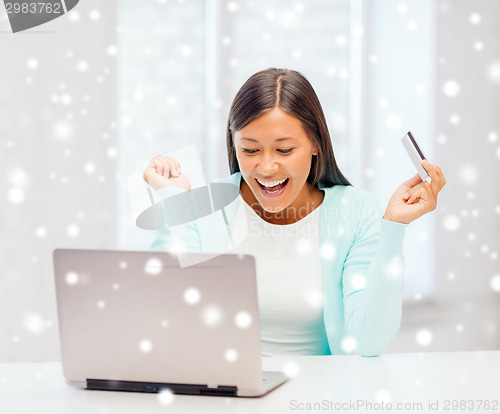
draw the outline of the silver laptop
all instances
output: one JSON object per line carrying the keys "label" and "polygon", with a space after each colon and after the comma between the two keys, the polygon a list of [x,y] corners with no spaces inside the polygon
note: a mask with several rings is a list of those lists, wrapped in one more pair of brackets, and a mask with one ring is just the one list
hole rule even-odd
{"label": "silver laptop", "polygon": [[287,380],[282,372],[262,372],[259,319],[254,257],[245,255],[222,255],[216,257],[194,253],[196,265],[181,268],[176,256],[169,253],[155,252],[97,250],[56,249],[53,253],[62,359],[64,377],[69,384],[86,389],[146,392],[159,392],[165,389],[181,394],[252,397],[264,395]]}

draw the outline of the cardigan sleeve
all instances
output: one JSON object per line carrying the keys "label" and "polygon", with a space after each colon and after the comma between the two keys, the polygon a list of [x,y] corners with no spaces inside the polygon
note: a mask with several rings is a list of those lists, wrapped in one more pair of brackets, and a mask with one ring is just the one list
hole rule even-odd
{"label": "cardigan sleeve", "polygon": [[[201,241],[198,227],[195,220],[185,224],[169,227],[167,223],[168,219],[163,208],[163,217],[165,225],[164,229],[154,231],[154,239],[147,250],[154,251],[192,251],[196,252],[201,251]],[[168,202],[168,199],[185,191],[177,188],[162,188],[156,191],[162,202]]]}
{"label": "cardigan sleeve", "polygon": [[342,275],[342,286],[345,328],[347,335],[355,339],[357,352],[364,356],[376,356],[383,351],[398,332],[400,325],[402,309],[402,297],[404,269],[404,259],[402,251],[405,231],[408,225],[384,220],[379,204],[371,194],[365,201],[359,212],[359,218],[353,242],[344,263]]}

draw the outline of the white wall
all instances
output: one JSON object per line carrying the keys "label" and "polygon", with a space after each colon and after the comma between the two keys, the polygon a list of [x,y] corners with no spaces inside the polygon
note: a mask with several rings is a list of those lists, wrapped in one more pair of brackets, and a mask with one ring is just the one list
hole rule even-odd
{"label": "white wall", "polygon": [[[362,49],[349,51],[349,34],[357,31],[348,25],[347,6],[358,2],[303,2],[309,14],[302,16],[295,2],[296,24],[290,16],[283,20],[278,3],[265,3],[274,10],[274,21],[264,8],[253,16],[262,23],[259,41],[268,53],[255,60],[247,44],[251,39],[236,30],[220,49],[219,64],[210,66],[203,29],[211,20],[201,2],[165,2],[172,8],[171,24],[152,24],[158,16],[142,12],[134,1],[85,0],[66,16],[26,33],[9,34],[5,14],[0,14],[0,258],[0,362],[60,360],[51,255],[55,247],[114,248],[135,245],[130,223],[125,224],[128,201],[124,187],[130,165],[149,156],[170,139],[195,142],[206,135],[208,98],[217,98],[214,125],[218,131],[236,87],[257,68],[271,64],[293,66],[309,76],[326,108],[341,166],[356,179],[356,185],[373,190],[384,203],[393,187],[414,172],[401,148],[399,161],[389,157],[394,146],[399,146],[400,130],[387,128],[387,117],[394,110],[429,147],[429,156],[440,165],[449,181],[439,199],[439,210],[410,227],[406,245],[430,250],[423,272],[433,272],[431,295],[411,296],[404,310],[401,332],[387,350],[397,352],[440,350],[499,349],[499,294],[491,286],[499,274],[500,228],[500,122],[499,115],[500,95],[500,4],[497,0],[409,1],[383,0],[363,2],[365,33],[356,43]],[[356,145],[352,145],[347,119],[354,119],[355,106],[343,99],[352,87],[357,72],[361,74],[360,120]],[[213,42],[221,42],[231,28],[227,13],[241,13],[230,20],[244,19],[245,8],[230,12],[225,1],[219,1],[219,11],[227,19]],[[137,56],[150,67],[149,73],[128,65],[135,55],[125,55],[133,37],[146,40],[135,45]],[[208,68],[215,68],[217,78],[230,82],[221,89],[205,89]],[[349,72],[350,53],[361,53],[363,69]],[[447,80],[455,80],[461,88],[454,98],[442,92]],[[180,27],[174,21],[199,16],[204,25]],[[311,25],[323,36],[323,46],[306,36]],[[174,122],[192,108],[191,125]],[[136,7],[136,14],[118,15],[120,6]],[[189,85],[175,84],[187,72],[192,80]],[[415,65],[396,76],[398,63]],[[126,70],[134,81],[120,89]],[[333,19],[326,7],[340,7]],[[423,94],[415,94],[415,85],[425,85]],[[414,255],[407,265],[414,269],[418,264]],[[210,167],[211,174],[219,174],[220,164]],[[453,114],[459,115],[460,123],[449,121]],[[371,63],[370,55],[379,55],[378,63]],[[167,36],[173,47],[159,41]],[[417,43],[402,41],[412,35]],[[117,134],[129,141],[117,143]],[[430,225],[424,234],[416,229]],[[420,275],[413,269],[412,282]],[[231,59],[237,53],[240,66]],[[379,105],[384,96],[388,105]]]}
{"label": "white wall", "polygon": [[[0,361],[42,361],[60,359],[52,266],[52,250],[57,247],[113,248],[115,236],[115,200],[116,172],[115,143],[116,73],[115,57],[107,51],[116,41],[115,21],[116,1],[86,0],[67,15],[26,32],[11,34],[2,3],[0,7],[0,261]],[[99,15],[90,12],[99,9]]]}

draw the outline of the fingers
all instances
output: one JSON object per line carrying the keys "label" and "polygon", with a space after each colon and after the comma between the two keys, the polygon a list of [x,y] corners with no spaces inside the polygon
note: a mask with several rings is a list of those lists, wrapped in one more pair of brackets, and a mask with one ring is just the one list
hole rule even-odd
{"label": "fingers", "polygon": [[177,178],[181,173],[181,168],[179,163],[174,159],[168,156],[159,155],[151,160],[146,169],[143,176],[144,180],[148,183],[148,174],[158,174],[167,178]]}
{"label": "fingers", "polygon": [[407,187],[411,188],[415,186],[420,183],[422,183],[422,179],[419,174],[417,174],[411,178],[404,183]]}
{"label": "fingers", "polygon": [[174,159],[168,156],[163,156],[161,155],[154,158],[151,162],[152,168],[156,168],[157,173],[164,176],[168,178],[172,176],[173,177],[178,177],[180,174],[180,164]]}
{"label": "fingers", "polygon": [[416,185],[409,189],[407,193],[403,196],[403,199],[407,200],[407,203],[410,204],[416,200],[422,194],[422,190],[425,188],[426,184],[430,184],[421,180],[420,184]]}
{"label": "fingers", "polygon": [[446,183],[446,180],[440,168],[433,163],[428,163],[427,160],[423,160],[421,163],[423,167],[427,172],[431,179],[430,185],[433,192],[437,197],[438,192],[439,193]]}
{"label": "fingers", "polygon": [[412,192],[409,197],[407,201],[407,204],[413,204],[413,203],[418,201],[421,197],[425,191],[426,190],[422,187],[419,187],[417,190]]}

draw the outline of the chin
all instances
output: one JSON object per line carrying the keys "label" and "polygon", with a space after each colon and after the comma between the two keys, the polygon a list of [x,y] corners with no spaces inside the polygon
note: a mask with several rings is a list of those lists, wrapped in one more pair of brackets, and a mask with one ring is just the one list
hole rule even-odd
{"label": "chin", "polygon": [[272,207],[265,206],[261,204],[262,209],[269,213],[278,213],[283,211],[284,209],[285,211],[286,206]]}

